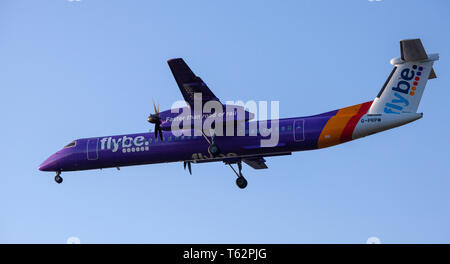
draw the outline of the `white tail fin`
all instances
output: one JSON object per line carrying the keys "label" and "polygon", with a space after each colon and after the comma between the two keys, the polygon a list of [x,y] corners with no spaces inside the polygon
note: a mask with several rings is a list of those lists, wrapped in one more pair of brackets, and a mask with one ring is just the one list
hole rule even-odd
{"label": "white tail fin", "polygon": [[367,114],[377,114],[382,113],[389,114],[412,113],[416,113],[426,84],[428,79],[436,78],[436,75],[432,67],[435,60],[439,59],[438,54],[426,54],[420,39],[412,39],[410,40],[404,40],[400,41],[401,53],[401,57],[392,59],[390,63],[395,66],[370,108]]}

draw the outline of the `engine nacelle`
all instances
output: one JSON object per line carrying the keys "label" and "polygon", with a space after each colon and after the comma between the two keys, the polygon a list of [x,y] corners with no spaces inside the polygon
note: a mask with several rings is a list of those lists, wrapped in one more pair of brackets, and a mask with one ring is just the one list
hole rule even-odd
{"label": "engine nacelle", "polygon": [[[180,108],[176,108],[160,112],[159,115],[161,122],[161,129],[165,131],[177,130],[190,125],[191,128],[194,128],[194,123],[201,119],[202,126],[206,120],[209,119],[209,121],[215,120],[215,122],[222,122],[224,127],[230,124],[236,125],[240,123],[246,122],[253,119],[255,115],[253,113],[246,111],[244,107],[236,105],[224,105],[222,111],[219,111],[211,113],[203,113],[194,115],[193,111],[188,106]],[[175,126],[172,129],[172,124]],[[178,124],[174,124],[175,121]]]}

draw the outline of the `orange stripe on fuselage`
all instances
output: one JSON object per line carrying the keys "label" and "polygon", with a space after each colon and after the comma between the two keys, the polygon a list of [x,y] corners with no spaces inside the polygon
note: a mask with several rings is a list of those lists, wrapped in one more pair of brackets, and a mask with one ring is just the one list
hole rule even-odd
{"label": "orange stripe on fuselage", "polygon": [[362,104],[357,114],[352,116],[349,121],[346,125],[341,135],[340,141],[343,143],[352,140],[352,135],[355,128],[361,117],[367,113],[373,101],[371,101]]}
{"label": "orange stripe on fuselage", "polygon": [[340,109],[336,114],[336,115],[330,118],[320,134],[318,141],[318,148],[322,148],[332,146],[341,143],[341,136],[347,124],[353,116],[357,114],[362,105],[361,104],[356,105]]}

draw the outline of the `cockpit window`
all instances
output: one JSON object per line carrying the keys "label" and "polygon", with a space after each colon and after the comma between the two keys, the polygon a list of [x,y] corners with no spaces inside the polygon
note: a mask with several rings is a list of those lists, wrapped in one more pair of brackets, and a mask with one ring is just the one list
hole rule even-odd
{"label": "cockpit window", "polygon": [[64,148],[68,148],[73,147],[76,145],[76,141],[73,141],[71,142],[64,147]]}

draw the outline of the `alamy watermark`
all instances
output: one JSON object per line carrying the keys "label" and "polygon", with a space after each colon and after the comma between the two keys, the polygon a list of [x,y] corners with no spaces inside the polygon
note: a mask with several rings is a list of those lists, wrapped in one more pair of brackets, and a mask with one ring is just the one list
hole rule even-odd
{"label": "alamy watermark", "polygon": [[373,236],[374,237],[369,237],[366,242],[366,244],[381,244],[381,240],[377,237]]}
{"label": "alamy watermark", "polygon": [[79,238],[75,236],[71,236],[73,237],[69,237],[66,241],[66,244],[81,244],[81,242],[80,238]]}
{"label": "alamy watermark", "polygon": [[[277,145],[279,141],[279,101],[270,101],[270,120],[268,120],[268,115],[269,105],[267,101],[248,101],[244,103],[243,101],[227,101],[224,105],[218,101],[212,100],[203,102],[201,93],[195,93],[194,98],[193,107],[180,107],[185,101],[176,101],[171,108],[171,114],[177,115],[167,117],[162,121],[166,127],[170,124],[170,130],[174,136],[192,136],[191,133],[195,136],[261,136],[260,143],[261,147],[272,147]],[[253,119],[256,121],[247,122]]]}

